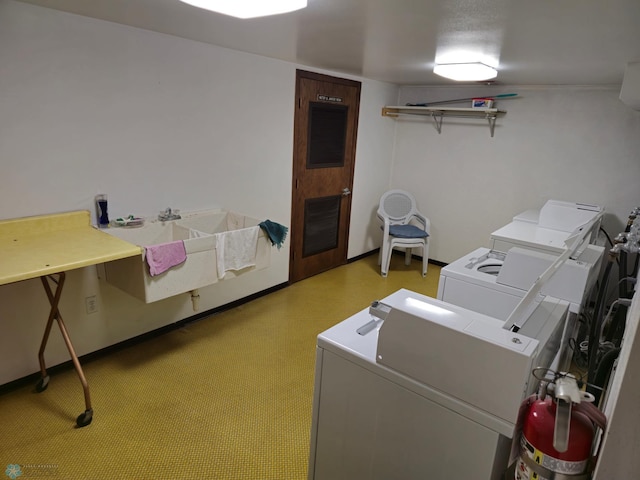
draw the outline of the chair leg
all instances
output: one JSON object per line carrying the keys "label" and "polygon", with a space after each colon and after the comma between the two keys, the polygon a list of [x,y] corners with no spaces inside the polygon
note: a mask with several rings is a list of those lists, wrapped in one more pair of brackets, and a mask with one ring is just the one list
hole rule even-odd
{"label": "chair leg", "polygon": [[408,266],[411,264],[412,253],[412,249],[408,247],[405,250],[405,265]]}
{"label": "chair leg", "polygon": [[425,277],[427,273],[428,265],[428,244],[423,246],[423,259],[422,272],[422,276]]}
{"label": "chair leg", "polygon": [[383,241],[380,251],[379,258],[379,263],[381,266],[381,276],[386,277],[388,272],[389,266],[389,258],[392,250],[389,244]]}
{"label": "chair leg", "polygon": [[390,267],[390,260],[393,252],[393,248],[388,248],[385,255],[383,257],[383,266],[381,272],[381,273],[383,277],[387,277],[388,272]]}

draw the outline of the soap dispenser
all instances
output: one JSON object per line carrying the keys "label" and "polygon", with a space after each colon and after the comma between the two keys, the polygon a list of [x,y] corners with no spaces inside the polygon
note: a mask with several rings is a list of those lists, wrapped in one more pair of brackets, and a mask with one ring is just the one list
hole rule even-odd
{"label": "soap dispenser", "polygon": [[96,207],[98,226],[101,228],[106,228],[109,226],[108,207],[108,199],[107,194],[98,194],[95,198],[96,203]]}

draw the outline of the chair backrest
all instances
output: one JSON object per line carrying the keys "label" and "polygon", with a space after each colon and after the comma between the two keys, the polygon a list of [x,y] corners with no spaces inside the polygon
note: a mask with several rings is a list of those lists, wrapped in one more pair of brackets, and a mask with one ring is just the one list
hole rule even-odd
{"label": "chair backrest", "polygon": [[413,216],[418,213],[414,197],[408,192],[396,189],[385,192],[382,196],[380,200],[378,212],[379,216],[388,218],[391,224],[405,224],[409,222]]}

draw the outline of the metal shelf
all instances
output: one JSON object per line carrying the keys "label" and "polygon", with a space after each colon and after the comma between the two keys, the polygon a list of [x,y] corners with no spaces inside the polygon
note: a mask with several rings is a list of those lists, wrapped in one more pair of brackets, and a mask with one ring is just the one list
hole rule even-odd
{"label": "metal shelf", "polygon": [[506,114],[506,111],[499,110],[496,108],[464,108],[405,106],[385,106],[382,110],[382,115],[396,118],[400,116],[432,116],[435,126],[439,134],[441,134],[443,117],[472,118],[477,118],[486,119],[489,125],[491,137],[494,137],[495,122],[498,117]]}

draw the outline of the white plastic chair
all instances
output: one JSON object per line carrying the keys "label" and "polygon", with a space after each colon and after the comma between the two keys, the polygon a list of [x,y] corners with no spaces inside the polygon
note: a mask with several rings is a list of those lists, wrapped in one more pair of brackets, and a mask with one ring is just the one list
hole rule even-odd
{"label": "white plastic chair", "polygon": [[428,240],[430,225],[430,220],[418,211],[414,197],[408,192],[396,189],[388,191],[381,197],[377,214],[378,218],[382,221],[383,237],[377,264],[381,265],[381,275],[387,277],[393,248],[405,248],[405,264],[410,265],[413,247],[422,247],[422,275],[426,277],[428,261]]}

